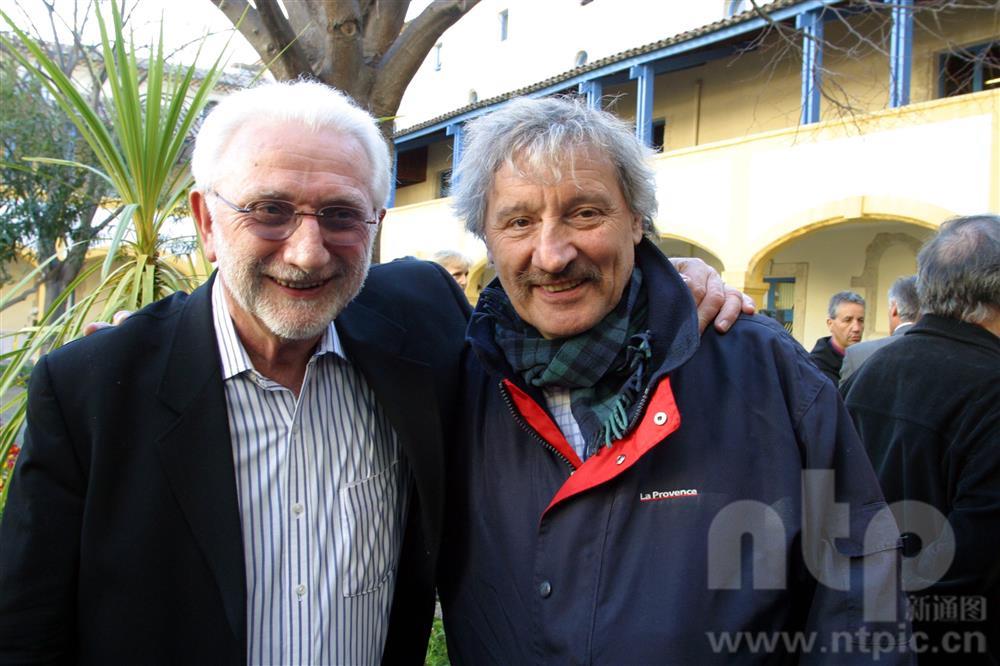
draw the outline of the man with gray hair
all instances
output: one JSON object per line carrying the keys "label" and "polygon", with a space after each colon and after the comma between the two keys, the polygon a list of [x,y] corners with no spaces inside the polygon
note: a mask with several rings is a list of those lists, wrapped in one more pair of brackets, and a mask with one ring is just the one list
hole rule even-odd
{"label": "man with gray hair", "polygon": [[[517,99],[467,125],[462,158],[452,181],[456,207],[471,232],[484,239],[498,277],[482,293],[470,323],[458,447],[449,454],[451,497],[440,590],[450,657],[459,664],[583,663],[624,664],[728,662],[737,657],[756,663],[809,658],[839,647],[838,663],[871,662],[872,618],[890,621],[883,651],[889,652],[900,635],[896,578],[898,532],[885,508],[874,474],[834,387],[811,365],[804,351],[774,320],[743,316],[725,337],[710,330],[701,336],[685,284],[655,244],[656,192],[648,150],[618,118],[575,100]],[[739,639],[745,633],[797,641],[749,656]],[[867,591],[887,606],[882,614],[862,600],[861,571]],[[894,664],[906,657],[896,652],[880,658]]]}
{"label": "man with gray hair", "polygon": [[[1000,459],[1000,216],[985,215],[953,219],[943,224],[938,234],[926,243],[918,255],[917,288],[922,316],[903,338],[874,355],[846,382],[846,403],[876,469],[887,501],[930,504],[942,520],[921,522],[916,519],[928,512],[902,508],[896,512],[902,531],[920,537],[909,541],[906,549],[915,573],[914,628],[928,638],[920,663],[941,663],[954,658],[948,647],[964,640],[968,652],[961,663],[1000,663]],[[940,572],[937,581],[919,579],[935,571]]]}
{"label": "man with gray hair", "polygon": [[842,291],[834,294],[830,299],[828,306],[828,316],[826,320],[830,335],[818,339],[810,353],[810,359],[823,374],[830,378],[834,385],[839,385],[840,373],[846,349],[861,341],[864,332],[865,312],[865,301],[859,294],[849,291]]}
{"label": "man with gray hair", "polygon": [[889,336],[875,340],[866,341],[851,345],[846,349],[840,373],[840,381],[841,385],[876,351],[900,339],[919,317],[919,301],[916,286],[916,274],[898,278],[891,286],[887,293],[889,325]]}
{"label": "man with gray hair", "polygon": [[445,268],[463,291],[467,288],[469,272],[471,264],[468,258],[456,251],[450,250],[442,250],[435,253],[430,259]]}

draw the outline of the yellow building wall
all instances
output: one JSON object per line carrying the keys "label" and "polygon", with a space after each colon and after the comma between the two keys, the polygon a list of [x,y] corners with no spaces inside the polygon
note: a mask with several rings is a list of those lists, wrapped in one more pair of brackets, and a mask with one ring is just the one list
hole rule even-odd
{"label": "yellow building wall", "polygon": [[401,187],[396,190],[395,206],[405,206],[438,198],[438,186],[441,172],[451,168],[453,151],[451,139],[428,146],[427,177],[423,182]]}

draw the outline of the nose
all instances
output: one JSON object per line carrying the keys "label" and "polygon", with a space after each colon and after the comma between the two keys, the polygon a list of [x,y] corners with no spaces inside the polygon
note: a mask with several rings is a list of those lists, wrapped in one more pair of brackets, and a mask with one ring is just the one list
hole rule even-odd
{"label": "nose", "polygon": [[532,262],[535,267],[550,274],[559,274],[578,256],[571,229],[559,220],[544,220],[537,236],[532,258]]}
{"label": "nose", "polygon": [[303,216],[298,227],[289,238],[285,239],[282,251],[282,257],[285,263],[296,267],[304,271],[313,272],[327,266],[331,259],[331,255],[323,240],[322,233],[317,220],[312,216]]}

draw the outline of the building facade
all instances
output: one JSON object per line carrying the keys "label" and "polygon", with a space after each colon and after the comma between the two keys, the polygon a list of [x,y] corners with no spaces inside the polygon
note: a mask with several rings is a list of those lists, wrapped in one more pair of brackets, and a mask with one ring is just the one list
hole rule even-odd
{"label": "building facade", "polygon": [[400,109],[395,137],[397,188],[382,232],[382,261],[409,254],[426,257],[443,248],[457,249],[475,259],[468,295],[473,299],[492,276],[483,244],[463,230],[446,197],[452,164],[461,153],[463,123],[517,96],[580,95],[634,124],[639,137],[658,151],[652,162],[658,179],[660,245],[671,256],[698,256],[720,270],[727,282],[748,292],[804,345],[826,334],[825,311],[828,295],[847,288],[869,300],[866,338],[888,334],[886,291],[896,277],[914,272],[916,251],[942,221],[956,215],[1000,211],[1000,3],[993,0],[974,5],[913,1],[846,3],[839,0],[777,0],[754,9],[748,2],[651,3],[626,0],[555,0],[550,3],[484,0],[444,35],[415,78]]}

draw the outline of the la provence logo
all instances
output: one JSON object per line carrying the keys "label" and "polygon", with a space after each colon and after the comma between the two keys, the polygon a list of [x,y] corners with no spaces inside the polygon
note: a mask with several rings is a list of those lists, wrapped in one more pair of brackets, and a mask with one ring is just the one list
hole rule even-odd
{"label": "la provence logo", "polygon": [[686,497],[694,497],[698,495],[697,489],[675,489],[673,490],[642,492],[640,491],[639,496],[640,502],[647,502],[665,500]]}

